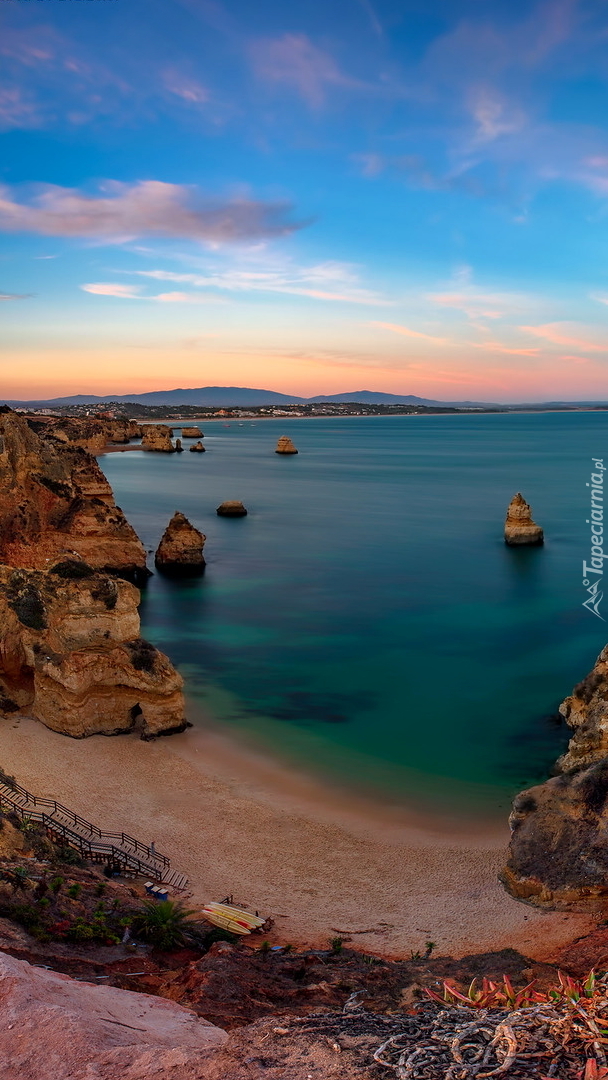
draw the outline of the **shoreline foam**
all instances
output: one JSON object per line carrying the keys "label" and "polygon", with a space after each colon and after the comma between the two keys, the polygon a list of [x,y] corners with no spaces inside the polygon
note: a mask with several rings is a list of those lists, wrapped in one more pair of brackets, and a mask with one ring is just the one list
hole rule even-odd
{"label": "shoreline foam", "polygon": [[132,736],[95,736],[76,741],[53,732],[30,718],[16,717],[3,725],[0,765],[36,794],[53,797],[106,830],[128,832],[169,855],[175,867],[189,875],[193,906],[232,893],[236,900],[275,918],[274,940],[301,945],[325,945],[332,936],[352,937],[352,945],[383,956],[406,956],[434,940],[438,953],[456,956],[511,946],[536,959],[547,958],[563,944],[595,927],[593,915],[539,911],[510,899],[497,881],[505,857],[508,828],[448,831],[427,818],[414,820],[404,810],[371,815],[368,805],[343,798],[259,755],[242,748],[212,730],[196,729],[148,744]]}

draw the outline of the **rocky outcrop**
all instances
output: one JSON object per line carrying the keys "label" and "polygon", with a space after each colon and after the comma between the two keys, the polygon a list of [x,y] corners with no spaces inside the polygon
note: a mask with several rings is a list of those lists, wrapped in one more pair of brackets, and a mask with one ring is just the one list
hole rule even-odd
{"label": "rocky outcrop", "polygon": [[530,506],[518,492],[512,499],[507,511],[504,534],[505,541],[509,546],[532,545],[541,545],[544,541],[543,529],[533,521]]}
{"label": "rocky outcrop", "polygon": [[165,999],[116,987],[75,980],[66,975],[36,967],[2,953],[0,957],[0,1058],[4,1060],[7,1080],[146,1080],[199,1080],[206,1075],[206,1064],[228,1039],[226,1033],[182,1006]]}
{"label": "rocky outcrop", "polygon": [[205,560],[203,554],[203,547],[206,539],[205,535],[195,528],[182,513],[176,512],[171,519],[168,526],[163,535],[155,555],[155,564],[160,571],[173,576],[188,576],[201,574],[205,566]]}
{"label": "rocky outcrop", "polygon": [[147,425],[143,425],[142,449],[147,451],[169,453],[175,452],[175,448],[171,440],[172,433],[172,429],[165,425]]}
{"label": "rocky outcrop", "polygon": [[223,502],[217,509],[216,513],[220,516],[237,517],[247,516],[247,511],[242,502],[233,500]]}
{"label": "rocky outcrop", "polygon": [[198,426],[192,426],[188,427],[182,427],[182,438],[194,438],[199,439],[203,438],[203,433]]}
{"label": "rocky outcrop", "polygon": [[60,559],[46,571],[17,570],[0,565],[0,710],[6,714],[25,709],[53,730],[78,738],[96,733],[111,734],[139,730],[144,738],[185,728],[182,679],[165,656],[139,637],[138,590],[127,581],[97,572],[76,559]]}
{"label": "rocky outcrop", "polygon": [[176,453],[182,453],[184,450],[181,439],[177,438],[175,443],[175,447],[174,448]]}
{"label": "rocky outcrop", "polygon": [[105,421],[105,425],[107,441],[112,444],[125,444],[136,438],[142,438],[143,434],[143,426],[134,421],[120,418],[113,420]]}
{"label": "rocky outcrop", "polygon": [[512,830],[508,861],[503,880],[508,890],[515,896],[538,904],[588,906],[601,897],[608,898],[608,646],[600,654],[592,671],[560,706],[560,713],[574,732],[566,752],[559,760],[556,767],[561,774],[520,794],[514,802],[510,821]]}
{"label": "rocky outcrop", "polygon": [[278,440],[275,453],[285,455],[293,455],[298,453],[298,451],[290,438],[286,436],[282,436]]}
{"label": "rocky outcrop", "polygon": [[201,441],[199,441],[189,447],[191,452],[202,453],[206,451],[205,447]]}
{"label": "rocky outcrop", "polygon": [[95,455],[102,453],[108,442],[108,422],[92,417],[74,418],[42,417],[29,419],[30,426],[42,436],[50,436],[71,447],[77,447]]}
{"label": "rocky outcrop", "polygon": [[0,410],[0,563],[15,567],[41,569],[60,553],[74,553],[94,568],[112,571],[137,581],[144,581],[148,575],[145,551],[135,532],[114,500],[112,490],[94,458],[81,448],[56,436],[37,432],[27,419],[3,406]]}

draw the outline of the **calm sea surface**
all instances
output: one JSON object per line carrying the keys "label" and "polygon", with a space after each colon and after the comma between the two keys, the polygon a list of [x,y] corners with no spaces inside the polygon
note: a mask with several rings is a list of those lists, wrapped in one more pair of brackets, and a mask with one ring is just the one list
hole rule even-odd
{"label": "calm sea surface", "polygon": [[[173,582],[154,575],[144,593],[141,631],[174,660],[187,679],[190,692],[214,714],[217,724],[336,784],[440,809],[500,813],[516,789],[545,777],[568,736],[554,718],[559,702],[586,673],[608,638],[608,626],[583,608],[582,561],[588,554],[588,488],[592,455],[608,458],[608,413],[575,413],[257,421],[205,424],[207,454],[160,455],[134,451],[100,458],[118,501],[148,548],[154,550],[173,511],[180,510],[207,535],[205,576],[193,582]],[[547,536],[544,549],[512,550],[503,545],[502,530],[507,503],[521,489]],[[243,499],[250,515],[234,520],[216,517],[215,506],[227,499]],[[272,452],[280,434],[290,435],[301,452],[295,457],[279,457]]]}

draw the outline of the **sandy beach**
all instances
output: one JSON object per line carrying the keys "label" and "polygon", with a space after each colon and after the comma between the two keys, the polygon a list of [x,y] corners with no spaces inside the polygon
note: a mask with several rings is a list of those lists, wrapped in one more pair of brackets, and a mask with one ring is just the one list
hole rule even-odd
{"label": "sandy beach", "polygon": [[404,811],[370,813],[366,806],[350,802],[256,754],[243,750],[215,732],[197,729],[149,743],[132,736],[95,737],[77,741],[50,731],[35,720],[21,718],[4,720],[0,742],[0,765],[33,793],[57,799],[105,830],[129,832],[171,857],[173,865],[188,874],[192,896],[188,906],[233,894],[236,900],[276,919],[273,941],[323,945],[333,936],[351,937],[353,946],[386,956],[407,956],[432,939],[439,953],[457,955],[511,946],[537,959],[547,958],[562,944],[594,927],[594,918],[582,914],[544,913],[510,899],[496,879],[504,860],[508,828],[451,831],[435,822],[411,821]]}

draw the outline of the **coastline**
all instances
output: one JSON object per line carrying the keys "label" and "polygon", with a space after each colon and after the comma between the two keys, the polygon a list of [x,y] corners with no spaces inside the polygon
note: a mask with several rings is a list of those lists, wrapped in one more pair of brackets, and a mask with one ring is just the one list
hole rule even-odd
{"label": "coastline", "polygon": [[4,721],[0,765],[33,793],[55,798],[107,831],[128,831],[145,842],[153,841],[190,880],[189,908],[232,893],[238,902],[275,918],[272,942],[325,946],[332,936],[350,938],[353,946],[379,955],[406,957],[432,939],[439,954],[458,956],[511,946],[534,959],[548,959],[559,947],[596,927],[593,915],[540,911],[509,898],[496,879],[504,861],[508,832],[506,825],[468,830],[395,808],[371,812],[368,804],[340,795],[209,729],[195,729],[150,743],[131,736],[67,738],[26,717]]}

